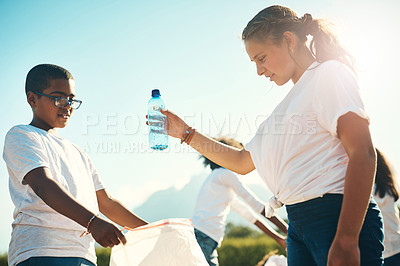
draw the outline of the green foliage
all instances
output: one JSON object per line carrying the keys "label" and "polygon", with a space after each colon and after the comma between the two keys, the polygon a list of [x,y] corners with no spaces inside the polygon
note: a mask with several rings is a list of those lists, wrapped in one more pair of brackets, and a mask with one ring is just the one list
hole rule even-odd
{"label": "green foliage", "polygon": [[237,238],[254,237],[258,237],[261,233],[254,230],[246,226],[238,225],[237,226],[231,223],[228,223],[225,229],[225,238]]}
{"label": "green foliage", "polygon": [[97,265],[100,266],[107,266],[109,265],[111,250],[111,248],[96,248],[97,261]]}
{"label": "green foliage", "polygon": [[264,256],[272,251],[277,249],[279,254],[284,254],[285,256],[285,251],[271,238],[265,235],[261,235],[255,238],[253,237],[238,238],[234,237],[225,238],[221,246],[218,250],[219,260],[220,266],[234,266],[255,265],[262,260]]}
{"label": "green foliage", "polygon": [[7,253],[3,253],[5,254],[0,255],[0,266],[7,266],[8,264],[8,258]]}

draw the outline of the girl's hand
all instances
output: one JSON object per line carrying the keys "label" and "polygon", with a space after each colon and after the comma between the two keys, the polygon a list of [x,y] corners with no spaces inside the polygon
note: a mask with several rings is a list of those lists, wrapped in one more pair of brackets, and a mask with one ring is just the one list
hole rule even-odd
{"label": "girl's hand", "polygon": [[[181,118],[171,111],[161,109],[161,113],[167,117],[167,131],[169,136],[177,138],[181,138],[184,133],[189,127]],[[148,121],[146,121],[147,126],[148,125]],[[146,118],[148,119],[148,117],[146,114]]]}

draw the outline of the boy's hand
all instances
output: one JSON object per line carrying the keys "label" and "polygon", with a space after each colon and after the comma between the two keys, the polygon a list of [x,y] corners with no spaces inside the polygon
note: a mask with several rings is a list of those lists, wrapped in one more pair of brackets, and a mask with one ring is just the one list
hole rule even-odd
{"label": "boy's hand", "polygon": [[90,231],[93,237],[101,246],[106,247],[112,247],[121,243],[122,242],[125,246],[126,242],[126,239],[122,232],[114,225],[113,224],[108,222],[100,217],[96,217],[92,222],[90,225]]}

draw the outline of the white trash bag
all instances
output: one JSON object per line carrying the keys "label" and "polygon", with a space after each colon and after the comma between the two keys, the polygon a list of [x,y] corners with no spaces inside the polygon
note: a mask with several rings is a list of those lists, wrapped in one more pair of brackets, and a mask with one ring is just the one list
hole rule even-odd
{"label": "white trash bag", "polygon": [[287,258],[285,256],[281,255],[273,255],[268,259],[264,265],[265,266],[287,266]]}
{"label": "white trash bag", "polygon": [[143,226],[134,229],[130,229],[125,235],[127,241],[126,245],[120,244],[112,248],[110,260],[110,266],[156,266],[160,265],[165,266],[209,266],[203,254],[201,249],[196,240],[192,223],[189,219],[165,219]]}

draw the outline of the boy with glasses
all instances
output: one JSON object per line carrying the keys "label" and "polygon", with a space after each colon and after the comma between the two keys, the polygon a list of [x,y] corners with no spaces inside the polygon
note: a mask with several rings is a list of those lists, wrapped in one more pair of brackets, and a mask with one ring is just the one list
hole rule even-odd
{"label": "boy with glasses", "polygon": [[80,107],[82,101],[75,99],[75,81],[71,74],[65,69],[56,65],[42,64],[31,69],[27,75],[25,88],[28,102],[34,112],[31,124],[14,126],[6,135],[3,157],[6,163],[9,174],[9,187],[12,200],[15,206],[13,226],[8,256],[9,265],[96,265],[94,241],[105,247],[111,247],[120,243],[126,243],[125,237],[117,227],[99,216],[99,212],[119,225],[133,228],[148,224],[110,196],[107,192],[88,156],[78,147],[57,134],[57,128],[65,128],[73,112]]}

